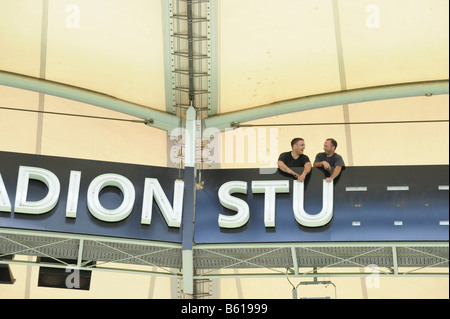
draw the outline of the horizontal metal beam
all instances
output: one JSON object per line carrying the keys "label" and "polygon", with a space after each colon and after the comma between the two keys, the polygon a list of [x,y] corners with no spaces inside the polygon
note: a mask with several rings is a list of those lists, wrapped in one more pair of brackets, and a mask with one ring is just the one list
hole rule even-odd
{"label": "horizontal metal beam", "polygon": [[[210,272],[192,276],[193,279],[233,278],[256,277],[317,277],[332,276],[339,277],[368,276],[368,272],[342,272],[336,271],[310,272],[312,271],[302,272],[305,267],[299,268],[295,263],[296,257],[295,248],[351,247],[369,247],[377,249],[385,247],[404,247],[416,252],[415,247],[449,247],[448,241],[441,242],[319,242],[315,243],[307,242],[285,243],[253,243],[231,244],[210,244],[194,245],[193,250],[212,249],[223,249],[230,248],[234,249],[255,248],[272,248],[272,252],[281,248],[290,248],[294,260],[295,274],[287,274],[279,268],[268,267],[252,263],[257,269],[264,268],[273,272],[263,273],[251,271],[251,273],[215,273],[221,269],[216,269]],[[111,243],[122,243],[153,246],[164,246],[168,248],[181,248],[181,244],[164,243],[130,239],[86,235],[78,234],[58,233],[30,230],[0,228],[0,234],[15,234],[25,236],[32,236],[53,237],[65,240],[74,239],[79,241],[78,256],[80,260],[84,249],[83,241],[90,240]],[[448,267],[437,267],[436,271],[422,271],[426,268],[433,267],[448,261],[447,259],[424,251],[416,250],[421,254],[442,259],[442,261],[423,267],[400,267],[394,263],[395,268],[389,272],[380,271],[379,276],[430,277],[448,277]],[[143,268],[139,269],[122,263],[120,267],[102,267],[103,264],[113,264],[120,263],[125,259],[118,259],[97,264],[95,268],[81,266],[78,262],[79,270],[94,270],[131,273],[182,278],[186,269],[175,272],[169,271],[163,267],[158,266],[148,262],[148,266],[156,266],[165,271],[147,270]],[[43,265],[48,265],[29,261],[11,260],[0,260],[0,264]],[[56,242],[32,247],[23,244],[25,250],[42,251],[38,249],[60,243]],[[258,255],[242,260],[229,256],[239,262],[249,263],[249,261],[257,257],[261,257],[270,252],[257,252]],[[320,268],[324,269],[332,269],[334,265],[348,260],[334,255],[339,261]],[[349,257],[349,261],[356,257],[372,253],[368,251],[362,254]],[[131,255],[125,258],[140,258],[142,254],[137,256]],[[219,255],[227,257],[226,253],[215,252]],[[53,264],[57,268],[65,265]],[[148,252],[149,255],[158,252]],[[14,251],[9,254],[18,254]],[[129,254],[125,250],[123,254]]]}
{"label": "horizontal metal beam", "polygon": [[179,119],[174,115],[142,105],[123,100],[106,94],[71,85],[30,76],[0,70],[0,85],[12,87],[42,93],[101,107],[137,117],[138,118],[146,120],[147,125],[170,132],[174,128],[178,127],[179,123]]}
{"label": "horizontal metal beam", "polygon": [[[131,268],[126,268],[126,264],[121,264],[125,267],[117,268],[119,267],[96,267],[98,266],[90,267],[83,266],[77,267],[73,267],[72,269],[87,271],[101,271],[108,272],[121,273],[141,275],[147,275],[165,277],[182,278],[182,274],[180,273],[160,272],[148,270]],[[60,269],[67,269],[68,266],[63,264],[49,263],[44,263],[31,261],[13,260],[0,260],[0,264],[11,265],[37,266],[41,267]]]}
{"label": "horizontal metal beam", "polygon": [[429,96],[449,93],[449,82],[446,78],[445,80],[428,81],[394,84],[354,89],[319,94],[295,98],[276,102],[243,110],[232,112],[210,117],[204,120],[205,128],[215,128],[222,131],[228,128],[236,127],[238,123],[285,114],[326,107],[340,105],[390,99],[420,96]]}
{"label": "horizontal metal beam", "polygon": [[300,248],[331,247],[408,247],[449,247],[449,241],[414,241],[408,242],[402,241],[400,242],[299,242],[265,243],[237,243],[199,244],[194,245],[193,249],[196,250],[223,249],[250,249],[273,248]]}
{"label": "horizontal metal beam", "polygon": [[[450,247],[449,241],[400,241],[398,242],[296,242],[264,243],[235,243],[197,244],[193,245],[193,250],[225,249],[278,248],[296,248],[333,247]],[[120,243],[134,245],[139,245],[168,248],[182,249],[181,243],[174,243],[127,238],[89,235],[82,234],[66,233],[51,232],[36,230],[9,228],[4,228],[0,227],[0,233],[9,234],[13,234],[25,236],[37,236],[55,238],[81,240],[87,240]]]}
{"label": "horizontal metal beam", "polygon": [[[429,96],[449,93],[449,81],[447,80],[426,81],[378,86],[332,92],[284,100],[248,109],[213,116],[205,119],[205,128],[213,127],[222,131],[227,128],[234,127],[238,123],[274,116],[318,108],[371,101],[418,96]],[[170,131],[179,126],[179,119],[174,115],[142,105],[119,99],[109,95],[91,90],[66,84],[25,75],[0,70],[0,85],[8,86],[56,96],[109,109],[133,116],[147,121],[148,125],[162,130]]]}
{"label": "horizontal metal beam", "polygon": [[[294,278],[306,278],[331,277],[364,277],[374,275],[374,273],[361,272],[361,273],[354,272],[350,273],[342,272],[325,272],[321,273],[311,273],[295,275],[289,275],[278,273],[246,273],[224,274],[218,274],[198,275],[194,276],[194,279],[205,279],[228,278],[287,278],[285,277]],[[380,277],[446,277],[450,277],[448,272],[437,273],[439,272],[425,272],[423,273],[400,273],[396,274],[392,273],[377,273],[376,275]]]}
{"label": "horizontal metal beam", "polygon": [[[360,277],[373,276],[374,272],[328,272],[314,273],[310,272],[306,273],[292,274],[287,275],[282,273],[241,273],[225,274],[227,273],[218,274],[194,275],[193,279],[207,279],[230,278],[305,278],[334,277]],[[141,269],[110,267],[87,267],[84,266],[75,268],[79,270],[112,272],[117,273],[123,273],[141,275],[147,275],[163,277],[182,278],[182,273],[157,272],[149,270]],[[419,277],[450,277],[448,272],[421,272],[416,273],[408,272],[400,272],[398,273],[377,273],[376,275],[380,277]],[[40,266],[51,268],[65,269],[67,266],[59,264],[45,263],[41,263],[33,261],[7,260],[0,260],[0,264],[11,265]]]}
{"label": "horizontal metal beam", "polygon": [[145,246],[166,248],[181,249],[182,247],[181,243],[175,243],[156,241],[128,238],[90,235],[71,233],[65,233],[51,232],[36,230],[27,229],[7,228],[0,228],[0,234],[9,234],[25,236],[30,236],[43,237],[63,239],[82,240],[88,240],[100,242],[116,243],[132,245],[138,245]]}

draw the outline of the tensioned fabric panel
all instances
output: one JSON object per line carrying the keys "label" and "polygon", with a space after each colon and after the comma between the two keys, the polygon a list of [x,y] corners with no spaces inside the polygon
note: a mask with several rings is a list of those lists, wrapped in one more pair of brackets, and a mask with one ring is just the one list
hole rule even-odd
{"label": "tensioned fabric panel", "polygon": [[220,36],[221,113],[261,105],[280,100],[325,92],[396,83],[448,78],[448,2],[439,0],[431,1],[299,1],[293,0],[275,1],[220,1]]}
{"label": "tensioned fabric panel", "polygon": [[[230,0],[217,2],[217,11],[213,18],[217,20],[219,114],[270,103],[276,101],[319,93],[371,86],[429,80],[448,79],[448,2],[444,0],[416,1],[348,1],[249,0],[245,1]],[[75,4],[68,0],[48,1],[48,8],[42,7],[47,1],[0,1],[0,70],[40,77],[44,75],[46,79],[97,91],[159,110],[166,110],[165,82],[172,80],[165,75],[164,55],[164,39],[163,2],[159,0],[107,1],[79,1]]]}
{"label": "tensioned fabric panel", "polygon": [[13,152],[49,155],[78,158],[104,160],[116,162],[131,163],[160,166],[167,166],[167,132],[147,126],[142,121],[132,122],[139,119],[117,112],[70,100],[47,95],[42,96],[45,106],[44,111],[54,113],[37,114],[40,95],[39,93],[4,86],[0,86],[0,137],[0,150]]}
{"label": "tensioned fabric panel", "polygon": [[47,27],[42,25],[42,20],[47,20],[42,14],[43,1],[20,0],[20,1],[0,1],[0,69],[38,77],[44,73],[46,79],[76,86],[108,94],[126,100],[165,111],[163,50],[161,1],[95,1],[79,1],[75,4],[71,1],[48,1],[48,20]]}
{"label": "tensioned fabric panel", "polygon": [[[338,142],[337,152],[343,157],[346,164],[351,166],[426,165],[448,164],[449,158],[448,94],[439,96],[396,99],[352,104],[348,106],[348,120],[344,116],[344,107],[337,106],[299,112],[246,122],[242,128],[231,130],[220,135],[222,145],[219,159],[222,168],[241,167],[265,167],[270,165],[263,160],[271,159],[271,165],[275,166],[279,153],[290,150],[290,142],[293,137],[301,137],[305,139],[306,148],[304,152],[313,161],[317,153],[321,152],[325,138],[334,137]],[[354,123],[377,123],[375,124],[356,124],[348,125],[338,124],[347,122]],[[238,158],[243,158],[245,162],[238,163]],[[426,122],[425,121],[443,120],[443,122]],[[238,147],[241,140],[244,147]],[[327,123],[338,123],[335,125],[327,125]]]}
{"label": "tensioned fabric panel", "polygon": [[[218,114],[244,109],[290,98],[363,87],[416,81],[448,79],[448,2],[443,0],[419,1],[348,1],[246,0],[217,1],[216,12],[209,18],[217,20]],[[0,1],[0,70],[39,77],[100,92],[163,111],[167,109],[165,86],[169,79],[166,73],[164,41],[168,31],[164,21],[164,2],[158,0],[109,1],[41,1],[21,0],[17,1]],[[284,151],[293,135],[307,138],[310,155],[320,152],[323,138],[332,136],[340,141],[339,150],[351,165],[402,165],[411,163],[403,139],[409,138],[419,142],[429,164],[448,163],[448,152],[440,152],[442,144],[448,150],[448,123],[382,126],[383,135],[379,137],[381,126],[278,127],[278,152]],[[85,150],[90,147],[98,153],[110,155],[102,159],[141,163],[140,154],[142,150],[136,143],[126,143],[130,139],[123,132],[143,138],[144,143],[167,146],[167,136],[157,130],[134,124],[126,125],[116,122],[102,125],[112,145],[101,145],[101,136],[96,143],[85,143],[94,133],[90,120],[70,119],[73,123],[69,125],[56,116],[44,115],[40,122],[32,123],[36,115],[4,111],[5,128],[20,121],[28,130],[13,128],[7,132],[23,136],[29,145],[22,147],[6,142],[4,150],[34,152],[33,141],[43,139],[41,151],[45,154],[92,158]],[[296,123],[326,122],[448,119],[448,95],[377,101],[302,112],[268,118],[250,123],[282,123],[286,120]],[[45,111],[132,118],[63,99],[2,87],[1,105],[5,107],[38,108]],[[144,150],[145,162],[156,165],[170,165],[164,156],[158,161]],[[385,150],[368,159],[365,142]],[[119,144],[128,146],[119,158],[111,158],[112,150]],[[244,163],[221,161],[222,167],[239,166]],[[387,161],[383,153],[391,154]],[[258,166],[258,162],[244,165]]]}

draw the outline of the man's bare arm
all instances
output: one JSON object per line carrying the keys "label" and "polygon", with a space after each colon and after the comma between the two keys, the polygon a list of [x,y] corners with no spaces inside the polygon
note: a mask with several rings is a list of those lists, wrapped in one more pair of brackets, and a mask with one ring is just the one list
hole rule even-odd
{"label": "man's bare arm", "polygon": [[333,172],[330,177],[326,178],[326,181],[329,182],[333,181],[337,176],[339,176],[340,173],[342,169],[342,166],[336,166],[333,171]]}
{"label": "man's bare arm", "polygon": [[308,173],[309,174],[311,172],[312,168],[312,166],[310,162],[306,162],[308,163],[305,163],[303,172],[302,173],[299,177],[298,180],[303,182],[305,179]]}
{"label": "man's bare arm", "polygon": [[289,168],[283,161],[279,160],[278,163],[278,168],[282,171],[288,174],[292,175],[296,178],[298,178],[298,174]]}
{"label": "man's bare arm", "polygon": [[327,170],[330,170],[331,168],[330,164],[328,162],[324,161],[319,161],[321,162],[314,162],[314,167],[322,167]]}
{"label": "man's bare arm", "polygon": [[301,175],[290,169],[282,160],[278,161],[278,166],[280,170],[288,174],[292,175],[298,180],[303,182],[305,179],[307,174],[308,174],[311,172],[312,166],[310,162],[306,163],[304,167],[304,169]]}

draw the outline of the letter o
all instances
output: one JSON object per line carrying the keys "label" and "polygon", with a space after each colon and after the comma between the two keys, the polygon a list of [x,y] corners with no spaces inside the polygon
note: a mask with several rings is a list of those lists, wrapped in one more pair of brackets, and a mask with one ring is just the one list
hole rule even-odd
{"label": "letter o", "polygon": [[[133,185],[126,177],[116,174],[109,173],[107,174],[99,175],[90,183],[87,194],[87,203],[90,213],[95,217],[100,220],[108,222],[116,222],[125,219],[131,212],[133,208],[135,199],[135,190]],[[107,209],[102,206],[99,199],[99,195],[102,189],[108,186],[118,187],[122,192],[123,196],[123,200],[120,206],[114,209]]]}

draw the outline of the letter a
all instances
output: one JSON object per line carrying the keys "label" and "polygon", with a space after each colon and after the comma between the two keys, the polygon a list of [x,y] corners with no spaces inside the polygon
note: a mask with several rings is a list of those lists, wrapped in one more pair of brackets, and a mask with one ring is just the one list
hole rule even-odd
{"label": "letter a", "polygon": [[366,27],[370,29],[376,28],[380,28],[380,8],[375,4],[370,4],[366,6],[366,12],[370,13],[371,14],[367,16],[365,23],[366,23]]}
{"label": "letter a", "polygon": [[8,196],[1,174],[0,175],[0,211],[5,212],[11,212],[11,203]]}
{"label": "letter a", "polygon": [[80,27],[80,9],[78,5],[76,4],[70,4],[66,6],[66,13],[70,13],[69,14],[66,18],[66,19],[65,23],[67,28],[72,29],[79,29]]}

